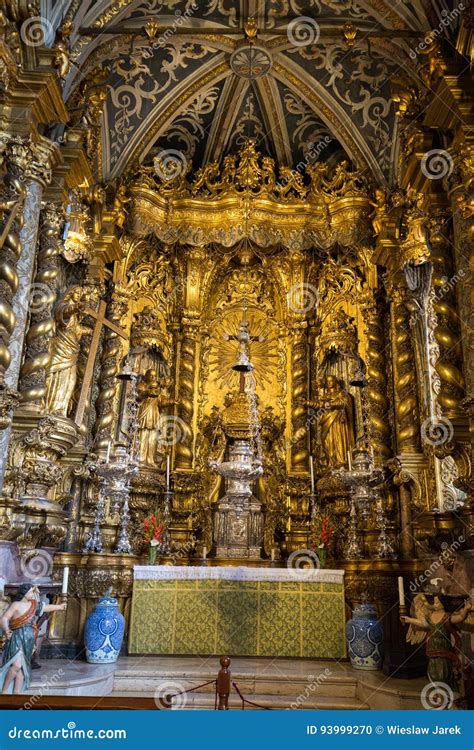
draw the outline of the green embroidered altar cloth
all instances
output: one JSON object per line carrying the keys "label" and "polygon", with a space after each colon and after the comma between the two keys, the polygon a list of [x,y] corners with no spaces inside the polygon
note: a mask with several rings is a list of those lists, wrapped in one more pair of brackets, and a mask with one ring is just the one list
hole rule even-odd
{"label": "green embroidered altar cloth", "polygon": [[129,654],[147,654],[261,656],[340,658],[346,656],[345,633],[344,570],[301,570],[274,568],[185,566],[135,566],[129,638]]}

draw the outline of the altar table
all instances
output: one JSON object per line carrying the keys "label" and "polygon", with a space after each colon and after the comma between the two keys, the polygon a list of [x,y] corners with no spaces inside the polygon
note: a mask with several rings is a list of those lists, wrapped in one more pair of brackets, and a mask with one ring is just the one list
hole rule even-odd
{"label": "altar table", "polygon": [[319,658],[340,658],[346,656],[345,633],[344,570],[304,570],[300,572],[292,569],[278,568],[183,566],[135,566],[129,637],[129,654],[152,654],[308,657]]}

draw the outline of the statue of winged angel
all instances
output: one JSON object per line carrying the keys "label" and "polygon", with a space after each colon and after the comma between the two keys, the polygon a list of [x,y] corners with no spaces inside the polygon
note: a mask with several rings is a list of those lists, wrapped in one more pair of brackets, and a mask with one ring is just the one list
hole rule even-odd
{"label": "statue of winged angel", "polygon": [[472,604],[466,599],[460,607],[456,601],[460,597],[452,597],[440,592],[436,586],[430,585],[424,592],[416,595],[413,600],[409,616],[401,616],[401,621],[409,625],[406,640],[413,645],[418,645],[425,641],[428,660],[428,676],[431,682],[441,682],[447,685],[453,690],[457,690],[457,684],[461,674],[461,648],[460,625],[464,622],[472,608]]}

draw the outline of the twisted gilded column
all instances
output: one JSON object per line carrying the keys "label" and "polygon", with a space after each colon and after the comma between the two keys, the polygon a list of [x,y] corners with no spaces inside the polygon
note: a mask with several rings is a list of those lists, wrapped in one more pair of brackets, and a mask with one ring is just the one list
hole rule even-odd
{"label": "twisted gilded column", "polygon": [[193,431],[194,409],[194,395],[200,322],[198,318],[185,317],[183,320],[180,350],[179,375],[179,415],[180,421],[179,426],[180,440],[176,443],[175,462],[176,469],[192,469],[193,463]]}
{"label": "twisted gilded column", "polygon": [[[123,353],[123,342],[120,336],[106,326],[104,336],[104,341],[101,359],[101,366],[98,385],[99,389],[99,394],[96,401],[97,419],[95,429],[95,450],[106,451],[108,444],[113,440],[114,425],[116,414],[115,406],[118,383],[117,378]],[[123,318],[127,314],[129,294],[122,288],[115,286],[112,292],[110,301],[107,307],[106,317],[114,324],[121,326]]]}
{"label": "twisted gilded column", "polygon": [[366,301],[362,309],[365,320],[367,332],[367,371],[368,379],[367,394],[368,400],[370,440],[374,451],[375,459],[379,461],[388,457],[391,453],[390,444],[389,403],[387,391],[386,361],[388,356],[387,345],[387,340],[382,319],[382,315],[375,298]]}
{"label": "twisted gilded column", "polygon": [[4,143],[6,170],[0,205],[0,343],[0,385],[5,382],[5,373],[11,362],[11,354],[9,349],[10,339],[15,327],[16,317],[13,308],[13,299],[18,289],[19,281],[17,266],[22,250],[22,245],[20,241],[20,233],[23,226],[23,211],[26,194],[24,183],[24,175],[28,161],[28,146],[19,138],[13,138]]}
{"label": "twisted gilded column", "polygon": [[26,338],[25,358],[20,373],[20,391],[22,403],[41,406],[46,392],[46,375],[50,360],[50,344],[54,331],[53,307],[56,300],[57,277],[59,272],[58,258],[62,248],[60,232],[64,221],[62,208],[55,204],[49,203],[43,208],[40,219],[40,246],[37,258],[36,274],[32,285],[30,309],[31,313],[29,329]]}
{"label": "twisted gilded column", "polygon": [[391,333],[393,357],[395,396],[395,415],[397,443],[397,453],[406,453],[417,452],[420,446],[419,439],[419,428],[416,369],[413,347],[413,331],[410,325],[410,313],[407,307],[406,286],[401,283],[389,290],[391,301]]}
{"label": "twisted gilded column", "polygon": [[449,180],[449,195],[453,220],[454,252],[456,271],[456,294],[459,313],[462,338],[463,359],[464,367],[463,371],[466,383],[466,393],[468,398],[472,398],[474,394],[474,307],[472,303],[473,285],[473,276],[471,268],[472,260],[472,251],[474,236],[474,199],[472,195],[472,185],[474,181],[474,148],[463,140],[454,148],[454,168]]}
{"label": "twisted gilded column", "polygon": [[291,403],[292,440],[291,461],[291,468],[294,473],[307,473],[309,455],[308,446],[307,413],[306,401],[308,397],[308,354],[307,321],[297,321],[293,326],[291,333],[291,370],[292,374]]}
{"label": "twisted gilded column", "polygon": [[465,383],[462,371],[462,354],[458,314],[456,306],[455,288],[456,284],[452,256],[452,248],[449,235],[450,229],[446,214],[439,212],[432,221],[430,237],[431,243],[431,259],[433,266],[432,287],[434,292],[433,307],[437,319],[434,334],[439,350],[439,355],[435,368],[440,380],[440,389],[438,395],[438,400],[444,416],[454,418],[462,413],[461,403],[465,393]]}

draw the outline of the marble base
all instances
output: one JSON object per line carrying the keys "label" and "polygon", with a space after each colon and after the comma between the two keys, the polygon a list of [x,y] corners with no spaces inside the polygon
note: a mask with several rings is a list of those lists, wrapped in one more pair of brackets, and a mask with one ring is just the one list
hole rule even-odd
{"label": "marble base", "polygon": [[[45,696],[51,695],[86,696],[103,696],[110,695],[113,690],[115,665],[91,665],[81,661],[69,661],[65,659],[55,659],[42,663],[42,669],[33,671],[31,684],[27,694],[34,696],[38,695]],[[34,699],[30,702],[34,708]]]}
{"label": "marble base", "polygon": [[0,541],[0,576],[7,583],[18,581],[21,577],[21,572],[20,557],[17,544],[14,542]]}
{"label": "marble base", "polygon": [[[263,706],[281,710],[295,708],[308,710],[313,709],[357,710],[364,709],[421,709],[420,694],[427,682],[426,678],[411,680],[389,679],[378,673],[361,673],[351,667],[348,662],[304,660],[298,659],[233,658],[231,664],[232,677],[245,697]],[[33,681],[28,693],[33,696],[31,703],[34,708],[34,695],[63,695],[135,697],[154,697],[164,690],[168,693],[190,688],[216,678],[219,664],[217,659],[205,659],[198,657],[129,657],[120,657],[115,665],[90,665],[85,662],[55,659],[43,666],[42,670],[33,672]],[[215,697],[212,684],[200,690],[187,695],[174,704],[174,709],[213,710]],[[230,709],[241,709],[241,702],[233,689],[230,698]]]}

